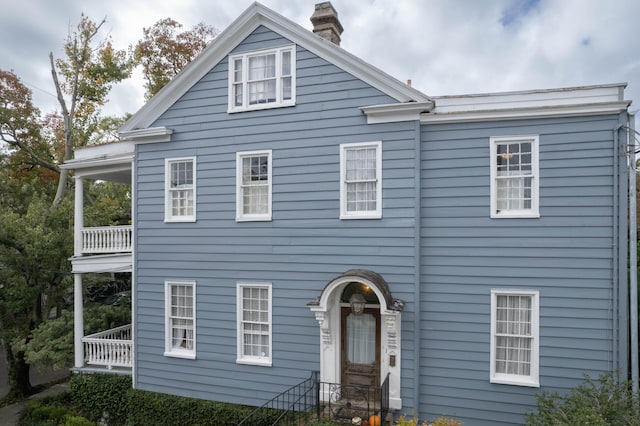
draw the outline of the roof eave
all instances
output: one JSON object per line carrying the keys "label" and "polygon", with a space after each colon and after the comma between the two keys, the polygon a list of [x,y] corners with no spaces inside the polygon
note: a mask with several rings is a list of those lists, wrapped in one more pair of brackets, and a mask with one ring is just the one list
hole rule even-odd
{"label": "roof eave", "polygon": [[145,128],[151,125],[172,105],[212,68],[222,60],[241,42],[259,26],[263,25],[289,39],[297,44],[366,82],[399,102],[431,102],[431,98],[419,91],[403,83],[330,42],[325,40],[292,21],[259,3],[255,2],[250,6],[209,44],[198,57],[189,64],[168,84],[134,114],[121,128],[121,132]]}

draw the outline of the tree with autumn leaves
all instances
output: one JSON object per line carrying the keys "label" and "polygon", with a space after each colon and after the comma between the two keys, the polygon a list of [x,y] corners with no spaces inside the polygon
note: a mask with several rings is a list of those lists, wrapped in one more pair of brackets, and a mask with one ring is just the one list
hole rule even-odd
{"label": "tree with autumn leaves", "polygon": [[[0,184],[4,190],[0,192],[0,340],[5,350],[9,368],[10,398],[20,398],[30,394],[29,370],[32,362],[61,363],[72,357],[68,308],[72,284],[69,259],[73,252],[73,181],[68,170],[59,168],[61,163],[73,159],[75,148],[112,141],[125,117],[105,117],[100,113],[113,86],[130,77],[134,67],[141,66],[145,80],[146,98],[150,98],[165,85],[218,34],[213,28],[200,23],[189,31],[179,31],[183,27],[174,20],[166,19],[143,31],[143,37],[137,44],[126,49],[116,49],[109,35],[101,35],[106,19],[96,22],[83,14],[79,22],[64,42],[64,57],[56,58],[51,52],[48,61],[59,109],[44,115],[33,103],[31,92],[12,71],[0,70]],[[129,191],[109,184],[86,182],[86,220],[105,223],[130,220]]]}

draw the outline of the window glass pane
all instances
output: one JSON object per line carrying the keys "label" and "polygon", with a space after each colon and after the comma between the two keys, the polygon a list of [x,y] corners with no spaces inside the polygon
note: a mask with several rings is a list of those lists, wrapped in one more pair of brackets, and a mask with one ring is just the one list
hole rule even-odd
{"label": "window glass pane", "polygon": [[242,183],[241,183],[243,214],[268,214],[269,210],[269,155],[257,155],[242,157]]}
{"label": "window glass pane", "polygon": [[193,185],[193,162],[189,160],[190,161],[180,161],[172,162],[170,166],[171,168],[171,187],[178,187],[186,185]]}
{"label": "window glass pane", "polygon": [[496,373],[527,376],[531,374],[531,358],[533,338],[532,333],[532,296],[524,295],[496,295],[495,351],[495,369]]}
{"label": "window glass pane", "polygon": [[242,82],[242,60],[241,58],[239,59],[235,59],[234,62],[234,82]]}
{"label": "window glass pane", "polygon": [[376,321],[372,314],[365,314],[359,315],[349,314],[347,317],[347,356],[350,362],[362,364],[371,364],[375,362],[376,348]]}
{"label": "window glass pane", "polygon": [[286,51],[282,52],[282,74],[283,76],[287,76],[291,75],[291,52],[289,51]]}
{"label": "window glass pane", "polygon": [[255,104],[275,102],[276,100],[276,82],[275,78],[270,80],[261,81],[255,82],[251,82],[248,84],[249,102],[251,104]]}
{"label": "window glass pane", "polygon": [[276,73],[275,62],[275,54],[271,54],[267,55],[255,56],[249,58],[249,80],[258,80],[263,79],[274,78]]}
{"label": "window glass pane", "polygon": [[282,99],[284,100],[288,100],[292,99],[292,81],[291,77],[286,77],[282,79]]}
{"label": "window glass pane", "polygon": [[194,316],[193,293],[193,286],[172,284],[170,287],[170,298],[171,304],[169,318],[171,334],[171,348],[178,348],[193,350],[194,346],[194,337],[193,320]]}
{"label": "window glass pane", "polygon": [[269,289],[260,287],[242,287],[242,322],[243,356],[269,357],[269,309],[268,305]]}

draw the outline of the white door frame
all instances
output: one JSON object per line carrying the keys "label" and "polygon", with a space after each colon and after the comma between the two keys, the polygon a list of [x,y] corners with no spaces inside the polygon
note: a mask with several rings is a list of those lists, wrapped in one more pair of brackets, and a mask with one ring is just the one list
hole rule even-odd
{"label": "white door frame", "polygon": [[341,333],[340,298],[345,287],[352,282],[357,282],[368,286],[374,291],[379,301],[380,317],[380,377],[381,383],[389,373],[389,408],[397,410],[403,408],[400,394],[401,386],[401,313],[403,303],[399,301],[389,306],[390,297],[379,287],[377,283],[356,271],[348,271],[327,284],[318,300],[309,304],[310,310],[314,312],[320,327],[320,380],[329,383],[340,383],[341,377],[341,355],[340,351]]}

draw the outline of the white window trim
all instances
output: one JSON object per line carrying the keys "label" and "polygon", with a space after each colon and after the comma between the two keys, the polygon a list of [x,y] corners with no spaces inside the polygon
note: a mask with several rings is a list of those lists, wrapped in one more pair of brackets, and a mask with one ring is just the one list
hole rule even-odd
{"label": "white window trim", "polygon": [[[196,317],[197,317],[196,310],[197,303],[196,296],[196,281],[165,281],[165,347],[164,356],[189,359],[195,359],[196,357],[197,330]],[[172,339],[172,332],[170,319],[171,305],[171,287],[175,285],[186,286],[191,286],[193,293],[193,349],[181,349],[172,347],[171,341]]]}
{"label": "white window trim", "polygon": [[[539,170],[539,135],[521,135],[517,136],[512,136],[490,137],[490,218],[539,218],[539,183],[540,179]],[[512,210],[497,212],[497,169],[496,155],[497,153],[497,143],[512,142],[518,143],[523,142],[532,142],[532,175],[533,175],[531,187],[531,209]]]}
{"label": "white window trim", "polygon": [[[540,387],[539,376],[539,342],[540,338],[539,329],[539,291],[535,290],[507,289],[491,289],[491,329],[490,336],[491,340],[490,345],[490,383],[535,387]],[[524,376],[500,373],[496,373],[495,368],[496,344],[496,301],[498,295],[510,295],[532,296],[532,311],[531,326],[532,340],[530,374],[529,376]]]}
{"label": "white window trim", "polygon": [[[236,152],[236,222],[255,221],[272,221],[272,150],[262,150],[258,151],[252,151]],[[263,156],[268,155],[268,209],[267,213],[261,214],[245,214],[243,210],[242,171],[242,159],[246,157],[257,156]]]}
{"label": "white window trim", "polygon": [[[374,141],[372,142],[346,143],[340,145],[340,219],[378,219],[382,218],[382,184],[383,180],[382,173],[382,141]],[[376,210],[357,212],[348,212],[347,208],[346,173],[346,151],[351,148],[366,148],[371,147],[376,148]]]}
{"label": "white window trim", "polygon": [[[237,356],[236,363],[241,364],[265,366],[271,367],[273,350],[272,337],[273,326],[272,319],[272,284],[261,282],[237,282],[237,297],[236,295],[237,304],[236,308],[237,314]],[[269,332],[268,336],[269,344],[269,353],[267,357],[244,356],[244,338],[242,323],[243,301],[242,290],[245,288],[266,288],[268,291],[268,318]]]}
{"label": "white window trim", "polygon": [[[196,188],[197,178],[197,171],[196,156],[191,157],[187,157],[169,158],[165,159],[165,215],[164,222],[196,222],[196,212],[197,200],[196,196],[197,192]],[[193,196],[193,215],[187,216],[172,216],[172,211],[170,191],[171,173],[171,163],[180,162],[182,161],[192,161],[193,165],[193,182],[192,186]]]}
{"label": "white window trim", "polygon": [[[228,56],[228,113],[275,108],[282,107],[294,106],[296,101],[296,49],[294,44],[281,47],[245,52]],[[255,56],[269,55],[267,54],[275,54],[276,58],[276,102],[250,105],[248,99],[247,81],[248,71],[248,58]],[[291,60],[291,99],[286,100],[282,100],[282,52],[289,51]],[[243,68],[242,73],[243,77],[242,81],[243,89],[243,106],[236,106],[234,102],[234,92],[233,88],[234,82],[234,71],[233,62],[238,59],[242,59]]]}

